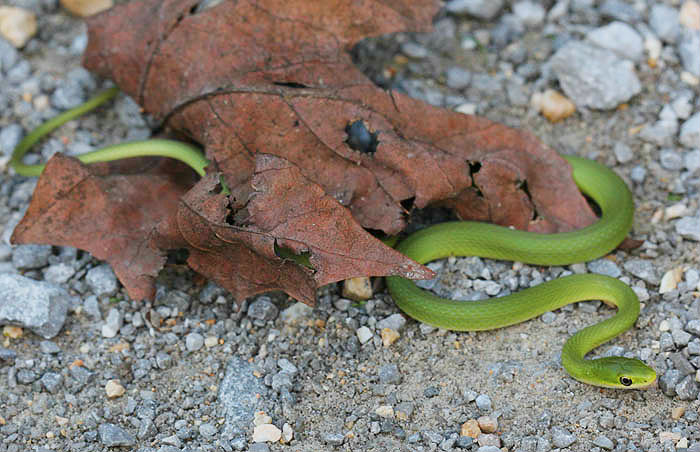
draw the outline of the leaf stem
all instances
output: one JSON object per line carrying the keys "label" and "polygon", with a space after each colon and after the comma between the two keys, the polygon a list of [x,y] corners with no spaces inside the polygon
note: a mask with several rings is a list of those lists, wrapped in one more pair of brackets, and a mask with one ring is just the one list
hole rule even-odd
{"label": "leaf stem", "polygon": [[[205,169],[209,162],[198,148],[188,144],[172,140],[156,139],[130,142],[109,146],[77,156],[80,161],[86,164],[111,161],[127,158],[150,156],[159,156],[173,158],[181,161],[191,167],[200,177],[205,175]],[[46,164],[27,165],[22,162],[23,157],[32,146],[45,136],[65,123],[82,115],[92,110],[115,97],[119,91],[116,86],[103,91],[79,106],[69,110],[55,117],[39,126],[26,136],[14,149],[9,165],[19,174],[27,177],[40,176]]]}

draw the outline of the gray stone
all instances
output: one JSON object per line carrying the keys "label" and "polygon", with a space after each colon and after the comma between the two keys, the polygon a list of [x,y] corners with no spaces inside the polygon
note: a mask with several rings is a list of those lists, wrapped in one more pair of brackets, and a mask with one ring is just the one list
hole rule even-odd
{"label": "gray stone", "polygon": [[679,139],[684,146],[688,148],[696,148],[700,147],[700,112],[696,112],[681,125]]}
{"label": "gray stone", "polygon": [[634,153],[630,147],[625,144],[621,142],[616,142],[613,148],[613,152],[618,162],[623,163],[627,163],[634,158]]}
{"label": "gray stone", "polygon": [[479,447],[476,452],[501,452],[501,450],[499,447],[491,445],[485,445]]}
{"label": "gray stone", "polygon": [[107,264],[102,264],[90,269],[85,276],[85,280],[88,286],[96,296],[100,297],[105,296],[112,296],[117,292],[118,286],[117,279],[111,267]]}
{"label": "gray stone", "polygon": [[491,400],[489,396],[484,394],[481,394],[476,397],[475,401],[478,408],[483,411],[490,411],[492,408],[492,404]]}
{"label": "gray stone", "polygon": [[248,317],[265,322],[276,319],[279,312],[277,307],[268,296],[260,296],[253,302],[249,306],[247,313]]}
{"label": "gray stone", "polygon": [[68,281],[75,273],[75,269],[70,265],[66,263],[61,262],[51,265],[44,271],[44,279],[48,282],[56,284],[62,284]]}
{"label": "gray stone", "polygon": [[17,356],[17,353],[13,350],[2,347],[0,347],[0,361],[10,362],[15,360]]}
{"label": "gray stone", "polygon": [[542,5],[528,0],[523,1],[519,1],[512,6],[512,10],[514,14],[522,24],[528,27],[536,27],[541,25],[544,20],[546,12]]}
{"label": "gray stone", "polygon": [[121,312],[116,308],[111,308],[108,313],[105,322],[102,326],[101,332],[103,337],[108,338],[112,338],[116,336],[121,328],[123,324],[123,316]]}
{"label": "gray stone", "polygon": [[142,114],[142,109],[131,97],[124,95],[120,95],[114,103],[114,109],[122,123],[131,128],[140,128],[147,127],[147,124]]}
{"label": "gray stone", "polygon": [[32,269],[44,267],[48,264],[48,259],[52,252],[52,247],[49,245],[25,244],[27,245],[18,245],[13,249],[12,258],[12,262],[16,269]]}
{"label": "gray stone", "polygon": [[178,290],[173,290],[166,293],[166,295],[157,303],[160,304],[165,305],[173,309],[177,313],[182,313],[187,312],[189,308],[191,303],[191,299],[190,295],[185,292]]}
{"label": "gray stone", "polygon": [[690,172],[694,172],[700,169],[700,149],[696,149],[688,152],[684,155],[684,167]]}
{"label": "gray stone", "polygon": [[247,450],[249,451],[247,452],[270,452],[270,449],[267,443],[254,443],[249,446]]}
{"label": "gray stone", "polygon": [[503,0],[451,0],[446,6],[447,12],[457,15],[468,15],[479,19],[490,20],[496,17],[503,6]]}
{"label": "gray stone", "polygon": [[285,372],[286,372],[291,375],[296,375],[294,374],[298,373],[298,368],[286,358],[282,358],[277,361],[277,365]]}
{"label": "gray stone", "polygon": [[7,76],[6,80],[13,84],[18,85],[25,81],[30,77],[31,73],[31,66],[28,60],[21,60],[16,64],[7,72]]}
{"label": "gray stone", "polygon": [[685,330],[695,335],[700,337],[700,320],[698,319],[693,319],[688,322],[685,327]]}
{"label": "gray stone", "polygon": [[381,320],[376,324],[376,328],[380,331],[385,328],[389,328],[398,331],[402,330],[406,323],[406,320],[404,316],[398,313],[396,313]]}
{"label": "gray stone", "polygon": [[669,146],[673,145],[673,141],[678,130],[678,120],[663,120],[663,119],[644,126],[639,134],[639,138],[647,142],[660,146]]}
{"label": "gray stone", "polygon": [[659,281],[654,264],[652,261],[640,259],[628,259],[623,265],[624,269],[635,276],[657,286]]}
{"label": "gray stone", "polygon": [[61,389],[63,382],[63,377],[60,373],[52,372],[45,372],[40,379],[40,382],[47,391],[52,394],[56,394]]}
{"label": "gray stone", "polygon": [[0,37],[0,72],[6,72],[14,66],[19,58],[19,52],[5,39]]}
{"label": "gray stone", "polygon": [[236,437],[247,431],[252,422],[254,412],[262,408],[262,402],[268,392],[262,381],[253,375],[254,367],[242,358],[235,356],[228,360],[224,377],[219,387],[218,400],[225,414],[226,421],[221,433],[225,437]]}
{"label": "gray stone", "polygon": [[204,423],[199,426],[199,434],[205,438],[212,438],[216,435],[218,431],[217,429],[213,424],[209,423]]}
{"label": "gray stone", "polygon": [[135,438],[131,434],[115,424],[107,423],[103,423],[98,428],[99,438],[102,444],[108,447],[129,446],[134,446],[136,442]]}
{"label": "gray stone", "polygon": [[471,72],[461,67],[453,66],[448,68],[446,72],[446,83],[449,88],[460,90],[465,88],[469,85],[472,76]]}
{"label": "gray stone", "polygon": [[96,296],[92,295],[86,298],[83,304],[83,308],[85,311],[93,320],[98,321],[102,319],[102,316],[99,304]]}
{"label": "gray stone", "polygon": [[69,80],[65,80],[56,88],[50,98],[52,106],[60,110],[67,110],[78,106],[86,101],[86,95],[84,87],[76,81]]}
{"label": "gray stone", "polygon": [[622,58],[629,59],[636,62],[641,61],[644,55],[644,46],[642,37],[630,25],[617,21],[595,29],[589,32],[586,36],[587,41],[602,48],[610,50]]}
{"label": "gray stone", "polygon": [[617,265],[612,261],[607,259],[602,258],[587,263],[587,267],[591,272],[605,275],[610,276],[616,278],[620,276],[622,272]]}
{"label": "gray stone", "polygon": [[596,437],[593,441],[593,444],[603,449],[610,450],[612,450],[614,447],[612,440],[611,440],[605,436],[600,436]]}
{"label": "gray stone", "polygon": [[324,443],[335,446],[339,446],[343,444],[345,438],[342,433],[330,433],[326,432],[321,435],[321,438]]}
{"label": "gray stone", "polygon": [[678,39],[681,29],[679,18],[679,13],[677,9],[661,3],[656,3],[651,8],[649,15],[649,24],[659,38],[668,43],[675,44]]}
{"label": "gray stone", "polygon": [[634,71],[633,64],[629,61],[618,58],[613,52],[576,41],[571,41],[558,50],[550,60],[552,70],[556,75],[566,95],[578,106],[585,106],[597,109],[611,109],[628,100],[641,91],[641,84]]}
{"label": "gray stone", "polygon": [[663,376],[658,379],[658,383],[659,387],[666,396],[673,397],[676,393],[675,388],[681,378],[681,372],[675,369],[670,369],[665,372]]}
{"label": "gray stone", "polygon": [[634,6],[622,0],[606,0],[599,8],[599,13],[604,17],[622,21],[629,23],[635,23],[643,20],[640,14],[634,7]]}
{"label": "gray stone", "polygon": [[700,30],[693,30],[682,26],[682,32],[678,44],[678,50],[683,68],[695,76],[700,78]]}
{"label": "gray stone", "polygon": [[634,166],[630,172],[630,179],[636,183],[641,183],[645,180],[646,174],[646,169],[642,166]]}
{"label": "gray stone", "polygon": [[36,372],[30,369],[19,369],[16,374],[16,380],[19,384],[28,385],[35,381],[39,378]]}
{"label": "gray stone", "polygon": [[44,340],[40,342],[39,347],[41,352],[45,354],[56,354],[61,352],[61,350],[57,344],[55,342],[47,340]]}
{"label": "gray stone", "polygon": [[576,441],[576,437],[567,430],[556,426],[552,428],[552,444],[556,447],[561,448],[568,447]]}
{"label": "gray stone", "polygon": [[163,370],[167,369],[171,367],[173,362],[171,357],[168,353],[164,352],[158,352],[156,355],[156,364],[159,369],[163,369]]}
{"label": "gray stone", "polygon": [[200,350],[204,345],[204,337],[200,334],[195,332],[187,335],[185,339],[186,347],[188,351],[192,352]]}
{"label": "gray stone", "polygon": [[698,385],[695,381],[695,375],[687,375],[681,382],[676,385],[675,390],[678,397],[682,400],[695,400],[697,397],[699,392]]}
{"label": "gray stone", "polygon": [[[21,125],[14,123],[6,126],[0,129],[0,153],[10,156],[14,149],[24,136],[24,131]],[[4,42],[0,38],[0,43]]]}
{"label": "gray stone", "polygon": [[402,377],[397,365],[392,363],[383,365],[379,368],[378,374],[380,383],[385,384],[400,384]]}
{"label": "gray stone", "polygon": [[683,168],[683,158],[680,153],[679,153],[673,149],[662,149],[660,152],[660,158],[659,158],[661,166],[666,169],[675,171],[679,170]]}
{"label": "gray stone", "polygon": [[284,388],[290,389],[292,386],[292,382],[291,375],[285,371],[281,371],[276,373],[272,378],[271,386],[273,390],[278,391],[282,390]]}
{"label": "gray stone", "polygon": [[0,324],[14,324],[30,329],[39,336],[49,339],[57,335],[65,322],[67,311],[71,301],[70,296],[64,289],[49,283],[34,280],[15,274],[4,273],[0,275]]}
{"label": "gray stone", "polygon": [[443,440],[443,435],[439,432],[432,430],[423,430],[425,431],[421,431],[421,435],[423,438],[425,442],[437,444],[441,443]]}
{"label": "gray stone", "polygon": [[700,241],[700,217],[684,217],[676,222],[675,227],[676,232],[684,238],[696,241]]}

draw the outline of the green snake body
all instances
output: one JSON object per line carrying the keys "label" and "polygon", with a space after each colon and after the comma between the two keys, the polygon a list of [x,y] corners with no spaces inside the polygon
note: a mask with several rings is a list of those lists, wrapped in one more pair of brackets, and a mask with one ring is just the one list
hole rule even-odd
{"label": "green snake body", "polygon": [[[567,341],[562,352],[562,364],[573,377],[583,382],[605,387],[634,388],[647,386],[656,379],[655,371],[638,360],[619,357],[610,357],[588,360],[583,358],[589,351],[630,328],[639,314],[639,302],[634,292],[626,285],[613,278],[599,275],[576,275],[562,278],[504,297],[485,301],[461,302],[442,299],[420,289],[412,281],[397,277],[387,277],[388,287],[398,306],[411,317],[434,326],[455,330],[489,330],[519,323],[546,312],[577,301],[597,299],[618,307],[618,313],[613,317],[579,332]],[[515,260],[538,265],[563,265],[590,260],[602,256],[615,248],[631,230],[633,214],[632,196],[624,182],[610,170],[592,161],[573,157],[566,157],[574,169],[573,177],[579,188],[597,202],[603,213],[600,221],[579,231],[549,235],[524,232],[484,223],[468,222],[443,223],[412,234],[397,247],[399,251],[421,263],[450,256],[473,255],[497,259]],[[208,161],[195,146],[168,140],[147,140],[110,146],[77,157],[85,163],[101,162],[140,156],[162,156],[178,159],[192,167],[198,174],[204,175]],[[45,169],[43,164],[27,165],[22,162],[24,154],[44,136],[61,125],[95,108],[115,96],[119,90],[112,88],[100,93],[82,105],[63,113],[38,127],[23,139],[14,150],[10,164],[19,175],[38,176]],[[308,256],[290,255],[300,265],[309,265]]]}
{"label": "green snake body", "polygon": [[[584,274],[564,277],[500,298],[470,302],[443,299],[419,288],[411,281],[400,277],[387,277],[388,289],[400,309],[410,316],[425,323],[450,330],[467,331],[488,330],[520,323],[546,312],[577,301],[600,300],[619,309],[615,316],[578,332],[567,341],[562,350],[562,364],[572,377],[583,382],[599,386],[621,388],[637,388],[647,386],[656,379],[655,371],[638,360],[620,357],[608,357],[591,360],[583,359],[589,351],[629,329],[636,321],[640,308],[637,296],[627,285],[611,277],[594,274]],[[452,222],[436,225],[416,232],[400,243],[396,250],[421,263],[451,256],[478,256],[497,259],[514,260],[537,265],[566,265],[595,259],[613,250],[630,231],[633,219],[632,195],[624,182],[611,170],[593,161],[571,156],[565,156],[574,169],[573,176],[578,187],[598,204],[603,213],[599,221],[590,226],[576,231],[554,234],[537,234],[479,222]]]}

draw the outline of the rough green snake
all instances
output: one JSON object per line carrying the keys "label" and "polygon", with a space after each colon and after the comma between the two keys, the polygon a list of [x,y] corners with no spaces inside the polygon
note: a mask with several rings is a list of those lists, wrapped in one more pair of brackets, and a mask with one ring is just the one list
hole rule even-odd
{"label": "rough green snake", "polygon": [[[501,298],[469,302],[443,299],[419,288],[411,281],[400,277],[387,277],[388,289],[400,309],[419,321],[449,330],[466,331],[490,330],[516,324],[571,303],[588,300],[600,300],[619,309],[616,315],[578,332],[565,343],[561,354],[562,364],[571,376],[582,382],[598,386],[616,388],[640,388],[652,384],[656,378],[655,371],[639,360],[621,357],[606,357],[589,360],[583,358],[592,349],[624,332],[634,325],[640,310],[639,300],[631,288],[614,278],[595,274],[582,274],[563,277]],[[448,222],[429,227],[412,234],[398,245],[397,250],[422,264],[445,257],[473,255],[495,259],[514,260],[537,265],[566,265],[595,259],[613,250],[631,230],[634,210],[632,196],[626,184],[611,170],[593,161],[571,156],[564,156],[573,168],[573,177],[579,189],[592,198],[602,210],[602,217],[591,226],[572,232],[553,234],[532,233],[480,222]]]}
{"label": "rough green snake", "polygon": [[[636,321],[640,308],[638,299],[632,289],[616,279],[601,275],[586,274],[563,277],[505,297],[472,302],[460,302],[440,298],[419,288],[412,281],[398,277],[387,277],[387,283],[390,293],[399,307],[411,317],[428,324],[452,330],[465,331],[488,330],[516,324],[570,303],[586,300],[601,300],[619,309],[615,316],[578,332],[565,343],[562,352],[562,363],[571,376],[580,381],[598,386],[618,388],[641,388],[649,385],[656,380],[656,372],[639,360],[620,357],[607,357],[589,360],[583,358],[589,351],[629,329]],[[537,265],[565,265],[597,258],[613,250],[631,230],[633,215],[632,196],[624,182],[611,170],[590,160],[566,156],[574,170],[573,176],[578,187],[598,204],[603,212],[599,222],[578,231],[555,234],[536,234],[479,222],[451,222],[429,227],[411,235],[399,244],[398,251],[421,263],[450,256],[475,255],[488,258],[514,260]],[[167,140],[147,140],[111,146],[81,155],[79,159],[85,163],[101,162],[140,156],[164,156],[181,160],[203,176],[208,161],[197,148],[183,143]],[[99,94],[85,103],[50,120],[27,135],[14,150],[10,163],[20,176],[38,176],[45,165],[24,165],[21,160],[31,146],[60,125],[93,109],[115,96],[119,90],[112,88]],[[304,256],[297,256],[302,264]]]}

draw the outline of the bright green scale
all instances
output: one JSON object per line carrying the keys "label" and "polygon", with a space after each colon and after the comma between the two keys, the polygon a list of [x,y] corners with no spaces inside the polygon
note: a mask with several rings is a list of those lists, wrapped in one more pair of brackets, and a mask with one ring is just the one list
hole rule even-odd
{"label": "bright green scale", "polygon": [[[434,326],[461,331],[489,330],[519,323],[570,303],[587,300],[600,300],[619,308],[615,316],[578,332],[565,343],[562,352],[562,363],[571,376],[580,381],[598,386],[620,388],[637,388],[647,386],[656,380],[655,371],[638,360],[619,357],[608,357],[590,360],[583,359],[589,351],[627,330],[635,323],[640,310],[638,298],[630,288],[616,279],[601,275],[587,274],[560,278],[508,296],[484,301],[460,302],[440,298],[417,287],[412,281],[398,277],[387,277],[388,288],[398,306],[411,317]],[[565,265],[597,258],[613,250],[630,231],[633,219],[633,203],[631,194],[623,181],[609,169],[589,160],[566,156],[574,169],[574,179],[579,188],[597,202],[603,213],[601,219],[593,225],[577,231],[557,234],[535,234],[479,222],[457,222],[440,224],[417,232],[401,242],[397,249],[409,257],[423,263],[450,256],[475,255],[488,258],[514,260],[537,265]],[[165,140],[148,140],[111,146],[82,155],[79,159],[86,163],[149,155],[157,155],[179,159],[203,175],[208,162],[196,148],[182,143]],[[44,165],[23,165],[22,158],[32,145],[60,125],[89,111],[115,96],[118,91],[114,88],[105,91],[87,102],[52,119],[29,134],[14,150],[11,164],[18,174],[29,176],[40,175]]]}

